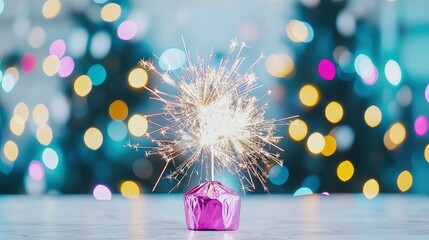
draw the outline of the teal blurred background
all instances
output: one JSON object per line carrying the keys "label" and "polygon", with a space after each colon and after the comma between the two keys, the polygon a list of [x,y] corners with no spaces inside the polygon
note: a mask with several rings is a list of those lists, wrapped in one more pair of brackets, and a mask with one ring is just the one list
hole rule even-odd
{"label": "teal blurred background", "polygon": [[[291,126],[278,129],[278,135],[285,137],[279,145],[286,151],[281,155],[285,165],[266,169],[269,174],[268,185],[271,193],[292,193],[299,195],[312,193],[363,192],[367,198],[373,198],[380,192],[401,192],[429,194],[429,136],[428,132],[429,101],[429,29],[428,0],[316,0],[183,1],[33,0],[0,0],[0,142],[1,150],[0,173],[0,194],[37,194],[92,193],[96,199],[109,199],[112,193],[119,193],[129,198],[136,198],[140,192],[150,192],[164,165],[164,160],[124,147],[129,142],[147,146],[154,146],[143,135],[146,127],[141,117],[158,109],[142,85],[154,88],[162,81],[138,66],[139,59],[151,59],[161,68],[158,58],[168,60],[184,53],[182,36],[192,56],[207,56],[213,48],[216,62],[226,55],[230,41],[235,38],[251,46],[243,54],[254,60],[262,53],[267,57],[254,68],[264,89],[254,93],[261,96],[268,88],[273,91],[267,118],[281,118],[293,115],[301,115]],[[167,192],[176,184],[164,178],[155,192]],[[233,188],[239,189],[237,178],[227,175],[218,178]],[[187,191],[195,182],[184,184],[175,192]],[[185,60],[177,62],[179,68],[185,65]]]}

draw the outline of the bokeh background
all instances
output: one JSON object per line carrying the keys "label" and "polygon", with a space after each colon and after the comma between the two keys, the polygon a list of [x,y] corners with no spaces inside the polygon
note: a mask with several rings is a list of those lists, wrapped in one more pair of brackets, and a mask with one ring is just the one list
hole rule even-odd
{"label": "bokeh background", "polygon": [[[157,58],[174,61],[178,68],[186,61],[175,61],[183,53],[182,35],[192,56],[207,56],[212,48],[215,55],[214,64],[226,54],[230,41],[235,38],[252,46],[243,53],[255,60],[262,52],[266,57],[255,69],[263,88],[256,96],[271,88],[273,92],[267,117],[280,118],[297,114],[301,116],[288,127],[278,128],[278,135],[285,137],[279,145],[286,150],[282,155],[285,164],[267,169],[269,173],[268,185],[271,193],[291,193],[296,194],[350,192],[364,193],[367,198],[376,197],[379,192],[401,192],[429,194],[429,139],[428,128],[429,106],[429,29],[428,0],[265,0],[235,1],[221,0],[149,1],[125,0],[121,1],[99,0],[0,0],[0,194],[46,194],[91,193],[98,199],[109,199],[112,193],[120,193],[127,198],[137,198],[140,192],[149,193],[164,165],[164,161],[154,156],[146,158],[144,152],[124,147],[128,142],[153,146],[143,135],[146,131],[144,114],[155,112],[156,107],[143,85],[154,88],[161,80],[138,66],[139,59],[151,59],[162,69]],[[155,192],[168,192],[176,183],[163,179]],[[226,175],[221,179],[233,188],[239,189],[237,178]],[[193,186],[184,184],[176,192],[183,192]]]}

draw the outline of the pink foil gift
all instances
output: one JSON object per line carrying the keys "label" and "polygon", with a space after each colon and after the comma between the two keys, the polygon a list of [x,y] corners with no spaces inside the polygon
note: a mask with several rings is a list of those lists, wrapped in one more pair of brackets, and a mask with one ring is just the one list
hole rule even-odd
{"label": "pink foil gift", "polygon": [[184,196],[184,203],[186,220],[187,226],[189,230],[234,230],[238,229],[239,225],[240,212],[241,202],[240,197],[236,192],[216,181],[212,181],[197,185],[188,191]]}

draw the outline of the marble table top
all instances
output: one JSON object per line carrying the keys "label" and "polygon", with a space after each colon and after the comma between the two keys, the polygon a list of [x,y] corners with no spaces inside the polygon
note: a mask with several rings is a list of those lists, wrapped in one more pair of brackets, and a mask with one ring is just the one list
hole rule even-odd
{"label": "marble table top", "polygon": [[114,194],[112,201],[97,201],[90,195],[46,196],[33,197],[27,196],[0,196],[0,239],[160,239],[183,239],[187,240],[200,239],[234,240],[247,239],[429,239],[429,197],[410,195],[380,195],[372,200],[367,200],[361,195],[347,195],[343,194],[327,196],[313,195],[298,197],[287,195],[249,195],[242,198],[242,205],[240,229],[232,232],[198,231],[190,231],[186,229],[182,199],[181,195],[169,194],[171,195],[143,195],[138,200],[129,200]]}

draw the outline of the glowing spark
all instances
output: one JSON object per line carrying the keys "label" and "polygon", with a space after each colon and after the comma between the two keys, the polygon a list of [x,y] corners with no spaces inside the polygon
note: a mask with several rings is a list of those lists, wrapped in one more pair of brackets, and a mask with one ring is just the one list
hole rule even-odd
{"label": "glowing spark", "polygon": [[[237,40],[233,40],[226,58],[221,60],[218,67],[210,66],[212,53],[208,59],[198,58],[196,65],[189,60],[189,54],[184,43],[188,61],[187,66],[175,71],[159,72],[152,62],[142,60],[141,65],[161,78],[165,84],[172,88],[174,94],[168,94],[156,89],[145,88],[153,94],[153,99],[162,102],[164,114],[156,114],[152,116],[162,117],[162,121],[168,123],[164,125],[154,123],[150,114],[150,124],[160,128],[150,132],[148,137],[158,146],[146,152],[147,155],[158,154],[167,162],[154,187],[155,189],[170,162],[176,163],[179,158],[185,159],[166,178],[178,180],[176,189],[186,176],[200,175],[200,181],[204,175],[207,181],[210,175],[213,182],[215,173],[223,168],[233,174],[237,174],[243,190],[255,190],[254,178],[258,179],[266,191],[266,182],[267,174],[265,169],[273,163],[282,164],[278,153],[271,153],[265,149],[266,144],[281,152],[283,150],[276,145],[282,138],[274,135],[277,125],[289,124],[289,120],[296,117],[281,119],[265,119],[264,115],[268,107],[268,101],[261,103],[265,96],[270,95],[271,91],[259,99],[250,95],[252,91],[260,87],[256,82],[257,77],[253,72],[253,68],[263,57],[262,55],[241,74],[239,70],[246,58],[241,56],[242,51],[246,46],[243,42],[240,46]],[[201,163],[201,169],[196,168],[197,163]],[[159,134],[158,138],[151,137],[155,134]],[[134,145],[133,148],[141,148]]]}

